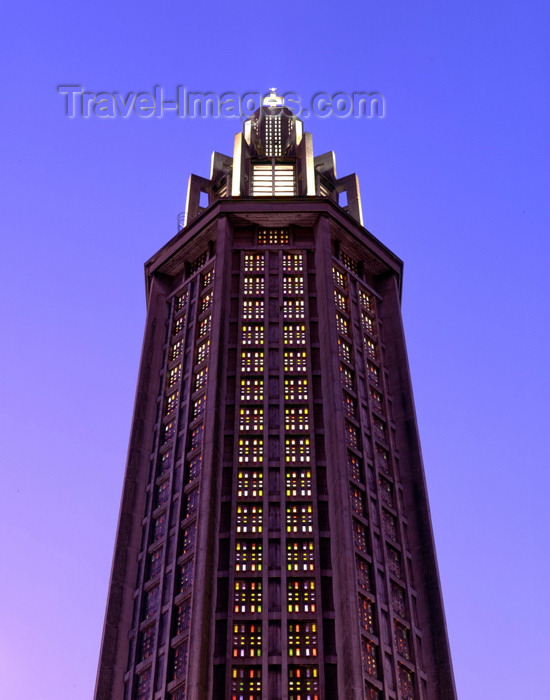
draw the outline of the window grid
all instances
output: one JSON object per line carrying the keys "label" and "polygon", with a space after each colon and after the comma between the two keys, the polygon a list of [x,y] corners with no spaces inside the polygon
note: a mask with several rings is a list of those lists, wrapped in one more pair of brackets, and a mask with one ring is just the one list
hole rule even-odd
{"label": "window grid", "polygon": [[187,597],[181,604],[176,607],[176,635],[182,634],[189,629],[191,617],[191,598]]}
{"label": "window grid", "polygon": [[345,252],[341,251],[340,256],[340,260],[344,266],[352,273],[357,274],[358,270],[357,263],[348,255]]}
{"label": "window grid", "polygon": [[343,313],[348,313],[348,302],[347,297],[343,293],[336,289],[334,291],[334,297],[336,308],[340,311],[345,312]]}
{"label": "window grid", "polygon": [[304,272],[304,258],[303,254],[299,253],[283,253],[283,263],[282,267],[284,272]]}
{"label": "window grid", "polygon": [[307,372],[307,355],[305,351],[301,351],[285,350],[283,356],[283,367],[285,372]]}
{"label": "window grid", "polygon": [[308,503],[306,504],[289,504],[286,508],[286,517],[287,533],[296,534],[294,533],[308,534],[313,532],[313,505]]}
{"label": "window grid", "polygon": [[305,431],[309,430],[309,409],[305,406],[288,406],[284,408],[285,418],[285,431]]}
{"label": "window grid", "polygon": [[362,559],[358,558],[356,560],[356,567],[357,579],[358,587],[362,590],[366,592],[371,592],[372,588],[370,571],[369,564]]}
{"label": "window grid", "polygon": [[264,413],[262,407],[241,407],[239,415],[239,430],[248,432],[251,431],[259,431],[263,430],[263,421]]}
{"label": "window grid", "polygon": [[286,463],[308,464],[311,460],[310,449],[310,439],[308,438],[287,437],[285,440],[285,459]]}
{"label": "window grid", "polygon": [[289,700],[319,700],[319,695],[318,667],[314,666],[289,666],[288,671],[288,696]]}
{"label": "window grid", "polygon": [[139,657],[141,661],[145,660],[151,657],[154,651],[155,636],[155,626],[150,627],[141,634],[141,642],[139,654]]}
{"label": "window grid", "polygon": [[237,476],[237,496],[240,498],[262,498],[263,494],[263,473],[259,471],[239,470]]}
{"label": "window grid", "polygon": [[265,286],[265,281],[264,276],[258,275],[245,275],[243,279],[243,295],[251,295],[258,296],[264,294]]}
{"label": "window grid", "polygon": [[301,299],[283,299],[283,319],[305,319],[305,300]]}
{"label": "window grid", "polygon": [[376,645],[369,640],[363,639],[362,658],[364,671],[368,675],[375,678],[378,678],[378,651]]}
{"label": "window grid", "polygon": [[241,401],[263,401],[263,395],[264,385],[263,378],[241,378],[241,388],[240,397]]}
{"label": "window grid", "polygon": [[350,333],[349,331],[350,325],[348,320],[343,316],[339,313],[336,313],[336,324],[337,332],[350,337]]}
{"label": "window grid", "polygon": [[362,307],[367,310],[370,314],[375,315],[375,304],[373,295],[370,294],[361,288],[359,288],[358,291],[359,300]]}
{"label": "window grid", "polygon": [[210,349],[210,341],[211,340],[207,339],[198,345],[196,352],[196,364],[200,364],[208,358]]}
{"label": "window grid", "polygon": [[137,679],[136,700],[148,700],[150,692],[151,686],[151,682],[152,672],[150,667],[138,675]]}
{"label": "window grid", "polygon": [[410,632],[406,627],[397,621],[394,621],[394,639],[397,650],[402,657],[408,660],[411,656],[410,643]]}
{"label": "window grid", "polygon": [[231,700],[261,700],[262,696],[261,667],[257,666],[235,666],[232,668],[231,687]]}
{"label": "window grid", "polygon": [[374,604],[368,599],[360,595],[359,596],[359,616],[360,622],[364,630],[370,633],[374,633]]}
{"label": "window grid", "polygon": [[238,441],[238,461],[241,463],[255,463],[263,461],[263,438],[250,438],[240,437]]}
{"label": "window grid", "polygon": [[258,232],[258,245],[288,245],[290,242],[290,235],[287,229],[260,229]]}
{"label": "window grid", "polygon": [[333,266],[332,271],[333,275],[333,279],[336,284],[343,289],[347,289],[347,274],[338,268]]}
{"label": "window grid", "polygon": [[306,334],[306,328],[305,324],[283,324],[283,345],[305,345],[307,337]]}
{"label": "window grid", "polygon": [[169,415],[171,413],[177,408],[179,396],[179,392],[175,390],[175,392],[168,396],[166,400],[166,404],[165,415]]}
{"label": "window grid", "polygon": [[347,362],[351,364],[352,360],[352,348],[350,344],[345,341],[340,337],[338,337],[338,352],[340,357]]}
{"label": "window grid", "polygon": [[398,664],[398,675],[400,696],[401,700],[415,700],[414,681],[414,674],[401,664]]}
{"label": "window grid", "polygon": [[262,543],[252,540],[237,540],[235,544],[235,570],[238,572],[258,572],[262,571]]}
{"label": "window grid", "polygon": [[285,377],[284,382],[284,390],[285,400],[292,400],[308,401],[308,382],[307,378],[297,377],[289,376],[291,377]]}
{"label": "window grid", "polygon": [[208,314],[208,316],[202,319],[199,324],[198,336],[199,340],[209,333],[211,329],[212,320],[212,316]]}
{"label": "window grid", "polygon": [[250,372],[257,373],[263,371],[264,361],[264,351],[243,351],[241,354],[241,372]]}
{"label": "window grid", "polygon": [[170,346],[169,360],[172,361],[176,359],[181,355],[183,348],[183,341],[180,339]]}
{"label": "window grid", "polygon": [[244,254],[243,268],[245,272],[264,272],[265,261],[264,254],[252,253]]}
{"label": "window grid", "polygon": [[283,294],[295,296],[304,294],[305,291],[304,278],[302,275],[283,275]]}
{"label": "window grid", "polygon": [[185,674],[187,662],[187,654],[188,650],[187,641],[185,641],[174,649],[173,666],[173,681],[181,677]]}
{"label": "window grid", "polygon": [[204,313],[208,309],[209,309],[212,304],[213,300],[213,292],[211,291],[202,296],[200,300],[199,305],[199,314]]}
{"label": "window grid", "polygon": [[363,311],[361,311],[361,321],[363,329],[370,333],[371,335],[375,335],[375,321],[370,315]]}
{"label": "window grid", "polygon": [[287,569],[294,572],[303,571],[303,572],[314,571],[315,567],[314,556],[314,540],[287,540]]}
{"label": "window grid", "polygon": [[182,365],[178,364],[168,372],[168,388],[172,388],[174,386],[180,381],[182,372]]}
{"label": "window grid", "polygon": [[311,469],[300,469],[298,470],[287,470],[286,475],[286,493],[287,497],[311,497],[312,493]]}
{"label": "window grid", "polygon": [[194,560],[191,558],[182,564],[180,569],[179,590],[180,593],[183,593],[191,589],[193,584],[194,572]]}
{"label": "window grid", "polygon": [[242,302],[242,318],[246,320],[262,320],[264,317],[264,299],[244,299]]}
{"label": "window grid", "polygon": [[352,525],[354,544],[358,551],[364,554],[366,554],[368,550],[367,547],[367,537],[366,528],[358,522],[353,521],[353,527]]}
{"label": "window grid", "polygon": [[233,625],[233,658],[249,658],[261,656],[262,646],[262,641],[261,624],[254,622],[241,622]]}
{"label": "window grid", "polygon": [[361,490],[351,484],[350,487],[350,492],[351,506],[354,513],[355,514],[365,518],[365,501],[364,496]]}
{"label": "window grid", "polygon": [[313,621],[288,621],[288,654],[292,657],[298,656],[313,657],[317,657],[317,646],[318,642],[317,633],[317,624]]}
{"label": "window grid", "polygon": [[316,613],[316,593],[315,580],[307,578],[287,579],[287,608],[289,613]]}
{"label": "window grid", "polygon": [[254,534],[258,534],[262,532],[263,528],[263,509],[261,505],[243,504],[238,503],[236,509],[236,532],[240,534],[245,534],[249,533]]}
{"label": "window grid", "polygon": [[183,541],[182,552],[183,555],[190,553],[194,549],[196,542],[196,534],[197,530],[196,521],[193,521],[189,526],[184,529],[182,541]]}
{"label": "window grid", "polygon": [[213,268],[202,274],[201,289],[205,289],[208,286],[213,283],[214,279],[214,270]]}
{"label": "window grid", "polygon": [[242,328],[241,339],[243,345],[263,345],[264,341],[264,323],[254,323],[252,324],[243,324]]}
{"label": "window grid", "polygon": [[234,612],[237,614],[254,614],[262,612],[262,581],[258,579],[237,579],[234,583]]}

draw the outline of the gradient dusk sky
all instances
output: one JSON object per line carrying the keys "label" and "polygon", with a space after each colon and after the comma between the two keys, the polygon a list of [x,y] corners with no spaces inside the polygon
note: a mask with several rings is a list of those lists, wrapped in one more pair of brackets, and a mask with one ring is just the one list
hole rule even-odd
{"label": "gradient dusk sky", "polygon": [[550,476],[548,260],[550,256],[549,145],[550,6],[545,2],[448,0],[273,3],[160,1],[6,2],[0,8],[1,83],[2,307],[0,515],[3,523],[0,628],[0,697],[11,700],[90,700],[93,693],[145,314],[143,263],[176,233],[176,215],[184,209],[188,174],[209,175],[211,151],[231,154],[234,134],[242,129],[240,119],[162,117],[68,118],[57,85],[80,85],[88,92],[150,92],[158,84],[172,100],[179,84],[193,91],[221,93],[266,92],[272,85],[308,100],[316,93],[380,92],[386,98],[384,119],[305,118],[317,154],[335,150],[339,175],[359,174],[366,228],[405,261],[403,313],[459,700],[548,700],[550,637],[550,528],[547,517]]}

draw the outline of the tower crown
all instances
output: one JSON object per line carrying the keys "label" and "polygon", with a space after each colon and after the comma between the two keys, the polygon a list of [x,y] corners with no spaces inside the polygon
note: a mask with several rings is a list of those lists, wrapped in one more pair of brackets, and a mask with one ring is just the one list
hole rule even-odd
{"label": "tower crown", "polygon": [[355,174],[337,178],[335,156],[333,151],[314,157],[312,135],[304,131],[303,123],[291,110],[284,106],[284,99],[276,94],[275,88],[271,88],[271,92],[252,116],[244,122],[243,131],[235,135],[233,157],[214,152],[212,156],[211,174],[209,179],[193,175],[189,179],[185,217],[182,222],[184,227],[220,198],[243,198],[326,197],[338,204],[359,223],[363,224],[358,178]]}

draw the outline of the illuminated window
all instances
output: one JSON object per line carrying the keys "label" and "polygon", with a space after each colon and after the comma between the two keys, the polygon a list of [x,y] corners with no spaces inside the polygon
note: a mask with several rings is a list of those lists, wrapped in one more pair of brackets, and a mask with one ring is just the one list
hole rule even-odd
{"label": "illuminated window", "polygon": [[364,700],[382,700],[382,696],[380,690],[366,681],[365,683],[365,687]]}
{"label": "illuminated window", "polygon": [[362,473],[362,466],[360,460],[356,457],[350,452],[348,452],[347,457],[348,472],[350,477],[351,478],[359,482],[363,482]]}
{"label": "illuminated window", "polygon": [[316,610],[316,599],[315,580],[306,578],[287,579],[287,604],[288,612],[293,613],[314,613]]}
{"label": "illuminated window", "polygon": [[393,507],[393,488],[392,484],[388,480],[383,477],[379,477],[378,481],[379,491],[380,497],[383,503],[392,507]]}
{"label": "illuminated window", "polygon": [[403,700],[415,700],[414,683],[414,674],[401,664],[398,664],[398,674],[400,697]]}
{"label": "illuminated window", "polygon": [[340,337],[338,337],[338,352],[340,357],[349,363],[353,362],[352,361],[352,348],[350,344],[345,341]]}
{"label": "illuminated window", "polygon": [[168,396],[166,400],[166,404],[165,415],[169,415],[171,413],[177,408],[179,396],[179,392],[177,391]]}
{"label": "illuminated window", "polygon": [[185,324],[185,320],[186,320],[185,314],[175,320],[173,330],[173,335],[176,336],[182,331]]}
{"label": "illuminated window", "polygon": [[241,401],[263,401],[263,386],[264,388],[263,378],[243,378],[241,381],[241,391],[240,395]]}
{"label": "illuminated window", "polygon": [[343,265],[352,273],[357,274],[357,263],[348,255],[342,251],[340,254],[340,259]]}
{"label": "illuminated window", "polygon": [[183,347],[183,340],[179,340],[176,342],[170,347],[169,360],[172,361],[174,360],[181,355]]}
{"label": "illuminated window", "polygon": [[246,295],[253,295],[257,296],[265,294],[264,293],[265,284],[264,277],[259,275],[245,275],[243,281],[243,293]]}
{"label": "illuminated window", "polygon": [[403,588],[392,581],[391,584],[391,596],[392,606],[395,612],[405,619],[406,613],[405,592]]}
{"label": "illuminated window", "polygon": [[263,520],[263,509],[261,505],[245,504],[237,504],[236,513],[236,533],[261,533],[263,528],[262,524]]}
{"label": "illuminated window", "polygon": [[176,430],[176,425],[175,421],[171,421],[163,426],[162,431],[162,435],[161,444],[164,444],[173,438],[175,434]]}
{"label": "illuminated window", "polygon": [[402,578],[402,574],[401,555],[397,550],[392,547],[388,545],[386,548],[387,556],[387,562],[390,572],[398,578]]}
{"label": "illuminated window", "polygon": [[183,545],[182,554],[187,554],[192,551],[195,546],[196,542],[196,537],[197,529],[196,520],[189,525],[189,526],[184,529],[183,534]]}
{"label": "illuminated window", "polygon": [[383,412],[383,397],[381,393],[373,387],[369,387],[370,400],[370,404],[372,408],[382,414]]}
{"label": "illuminated window", "polygon": [[343,397],[344,409],[346,413],[349,417],[356,418],[357,415],[356,404],[355,400],[350,396],[344,392]]}
{"label": "illuminated window", "polygon": [[309,428],[309,412],[307,407],[295,406],[287,406],[285,409],[285,430],[290,431],[307,431]]}
{"label": "illuminated window", "polygon": [[175,298],[175,309],[176,311],[180,311],[187,303],[189,294],[187,290]]}
{"label": "illuminated window", "polygon": [[197,347],[196,356],[196,364],[200,364],[208,358],[209,354],[210,344],[210,340],[208,339],[203,342]]}
{"label": "illuminated window", "polygon": [[200,339],[209,333],[211,329],[212,319],[211,314],[201,320],[199,323],[198,338]]}
{"label": "illuminated window", "polygon": [[232,670],[231,691],[231,700],[261,700],[262,694],[261,672],[262,670],[260,666],[234,666]]}
{"label": "illuminated window", "polygon": [[365,518],[365,505],[363,493],[359,489],[352,485],[350,485],[350,492],[351,506],[354,513],[355,514]]}
{"label": "illuminated window", "polygon": [[346,441],[349,446],[357,449],[359,445],[359,439],[358,432],[357,428],[350,423],[346,422],[345,427],[345,431]]}
{"label": "illuminated window", "polygon": [[373,318],[363,311],[361,313],[361,320],[363,329],[374,335],[375,331],[375,323]]}
{"label": "illuminated window", "polygon": [[357,558],[356,563],[357,583],[360,589],[366,592],[371,592],[371,578],[369,564],[365,561],[363,559]]}
{"label": "illuminated window", "polygon": [[287,533],[296,533],[307,534],[313,532],[313,506],[310,504],[291,504],[286,506],[286,517]]}
{"label": "illuminated window", "polygon": [[237,476],[237,496],[240,498],[261,498],[263,494],[263,475],[261,471],[243,470],[239,470]]}
{"label": "illuminated window", "polygon": [[284,372],[307,372],[307,355],[305,351],[301,351],[285,350],[283,355],[284,363]]}
{"label": "illuminated window", "polygon": [[162,562],[161,555],[161,551],[157,549],[157,551],[149,555],[148,566],[149,579],[156,578],[160,574]]}
{"label": "illuminated window", "polygon": [[336,315],[336,323],[337,331],[342,334],[348,336],[350,335],[349,330],[349,321],[343,316],[339,312]]}
{"label": "illuminated window", "polygon": [[188,630],[190,624],[191,618],[191,598],[187,597],[181,604],[176,607],[176,634],[178,635],[183,633]]}
{"label": "illuminated window", "polygon": [[352,528],[353,534],[354,544],[357,550],[363,554],[367,553],[367,537],[366,528],[358,522],[354,521]]}
{"label": "illuminated window", "polygon": [[359,296],[359,300],[362,307],[370,313],[374,315],[375,309],[374,299],[372,295],[360,288],[359,288],[358,292]]}
{"label": "illuminated window", "polygon": [[261,431],[263,428],[263,407],[244,407],[240,409],[239,424],[239,431]]}
{"label": "illuminated window", "polygon": [[283,319],[301,319],[305,318],[305,300],[301,299],[283,299]]}
{"label": "illuminated window", "polygon": [[201,288],[203,289],[213,283],[214,279],[214,269],[210,269],[209,271],[205,272],[202,276]]}
{"label": "illuminated window", "polygon": [[261,656],[262,642],[261,625],[255,622],[244,622],[233,625],[233,657],[238,658],[257,657]]}
{"label": "illuminated window", "polygon": [[193,584],[194,568],[194,560],[191,558],[182,564],[180,570],[179,593],[184,593],[191,589]]}
{"label": "illuminated window", "polygon": [[208,367],[204,367],[204,368],[197,372],[196,372],[195,376],[194,391],[197,391],[203,388],[206,384],[208,376]]}
{"label": "illuminated window", "polygon": [[259,438],[248,438],[240,437],[238,443],[238,459],[240,463],[254,463],[261,462],[263,458],[263,439]]}
{"label": "illuminated window", "polygon": [[348,314],[348,306],[347,297],[341,292],[337,290],[334,290],[334,296],[335,304],[338,310]]}
{"label": "illuminated window", "polygon": [[174,386],[180,381],[181,377],[182,370],[182,366],[183,365],[179,364],[170,370],[169,369],[168,378],[168,389]]}
{"label": "illuminated window", "polygon": [[192,419],[194,420],[201,416],[204,412],[206,405],[206,396],[203,394],[194,401],[192,405]]}
{"label": "illuminated window", "polygon": [[243,265],[244,272],[264,272],[264,253],[255,253],[253,254],[244,254],[244,258]]}
{"label": "illuminated window", "polygon": [[242,345],[262,345],[264,341],[264,323],[255,323],[253,324],[243,324],[242,329]]}
{"label": "illuminated window", "polygon": [[139,660],[144,660],[150,657],[154,651],[155,633],[155,627],[150,627],[141,634],[141,641],[139,655]]}
{"label": "illuminated window", "polygon": [[283,275],[283,294],[288,295],[300,295],[304,294],[304,277],[300,275]]}
{"label": "illuminated window", "polygon": [[202,446],[204,437],[204,423],[201,423],[192,430],[191,433],[190,449],[192,450]]}
{"label": "illuminated window", "polygon": [[290,163],[270,162],[268,163],[254,163],[252,167],[252,196],[293,196],[295,193],[295,179],[294,164]]}
{"label": "illuminated window", "polygon": [[187,494],[186,499],[186,505],[185,509],[184,518],[188,518],[195,514],[198,509],[199,501],[199,488],[194,488]]}
{"label": "illuminated window", "polygon": [[390,457],[388,452],[383,448],[377,444],[375,446],[375,459],[377,464],[381,469],[387,473],[391,472],[390,471]]}
{"label": "illuminated window", "polygon": [[288,700],[319,700],[319,692],[318,669],[316,666],[289,666],[288,671]]}
{"label": "illuminated window", "polygon": [[159,604],[159,587],[158,585],[145,593],[144,612],[144,619],[148,619],[152,617],[157,613]]}
{"label": "illuminated window", "polygon": [[242,318],[249,320],[260,320],[264,318],[264,299],[244,299],[242,303]]}
{"label": "illuminated window", "polygon": [[189,270],[190,274],[192,274],[198,270],[206,263],[207,259],[207,253],[206,251],[200,255],[192,262],[191,262]]}
{"label": "illuminated window", "polygon": [[171,468],[172,462],[173,452],[171,448],[165,452],[161,455],[160,460],[160,473],[163,473]]}
{"label": "illuminated window", "polygon": [[212,305],[213,297],[213,293],[214,292],[210,291],[203,296],[200,301],[199,306],[199,313],[201,314],[205,312]]}
{"label": "illuminated window", "polygon": [[154,503],[154,507],[157,508],[163,505],[168,501],[170,494],[170,486],[169,481],[165,481],[156,487],[155,494]]}
{"label": "illuminated window", "polygon": [[378,439],[385,441],[386,439],[386,427],[385,423],[381,420],[375,417],[373,417],[372,423],[372,427],[375,434]]}
{"label": "illuminated window", "polygon": [[371,339],[364,335],[364,343],[367,354],[371,359],[378,360],[377,351],[377,346],[375,342]]}
{"label": "illuminated window", "polygon": [[153,522],[153,541],[156,542],[160,541],[164,536],[166,529],[167,519],[165,513],[156,518]]}
{"label": "illuminated window", "polygon": [[136,700],[148,700],[150,694],[152,673],[152,672],[150,667],[137,676]]}
{"label": "illuminated window", "polygon": [[314,564],[314,544],[313,540],[287,540],[287,569],[294,572],[303,571],[313,571],[315,567]]}
{"label": "illuminated window", "polygon": [[347,289],[347,274],[343,271],[338,268],[333,266],[332,271],[333,275],[333,279],[336,284],[343,289]]}
{"label": "illuminated window", "polygon": [[188,650],[187,640],[186,640],[174,649],[173,664],[173,681],[181,677],[185,674],[186,670]]}
{"label": "illuminated window", "polygon": [[283,271],[288,272],[303,272],[304,268],[304,259],[303,254],[299,253],[283,253]]}
{"label": "illuminated window", "polygon": [[359,596],[359,616],[360,622],[364,630],[373,634],[374,630],[374,606],[372,602],[368,599],[360,595]]}
{"label": "illuminated window", "polygon": [[376,678],[378,677],[378,650],[375,644],[368,640],[363,639],[362,654],[363,668],[367,675]]}
{"label": "illuminated window", "polygon": [[234,612],[238,614],[253,614],[262,612],[262,581],[259,579],[236,579],[234,586]]}
{"label": "illuminated window", "polygon": [[287,229],[259,229],[257,239],[259,245],[287,245],[290,241],[289,233]]}
{"label": "illuminated window", "polygon": [[288,650],[289,656],[298,656],[313,657],[317,656],[317,624],[313,621],[288,621]]}
{"label": "illuminated window", "polygon": [[383,527],[384,535],[395,542],[398,542],[397,522],[394,516],[384,509],[382,509],[382,523]]}
{"label": "illuminated window", "polygon": [[252,540],[237,540],[235,544],[235,570],[238,572],[258,572],[262,571],[262,543]]}
{"label": "illuminated window", "polygon": [[264,359],[264,351],[243,351],[241,354],[241,370],[244,372],[251,372],[255,373],[263,371]]}
{"label": "illuminated window", "polygon": [[285,399],[288,400],[298,400],[307,401],[308,397],[308,385],[307,378],[295,377],[286,377],[284,381]]}
{"label": "illuminated window", "polygon": [[348,368],[344,365],[340,364],[341,380],[345,388],[353,390],[353,371]]}
{"label": "illuminated window", "polygon": [[309,438],[303,438],[287,437],[285,440],[285,459],[286,463],[308,463],[311,461],[310,450],[310,442]]}
{"label": "illuminated window", "polygon": [[188,471],[188,477],[187,481],[190,482],[198,478],[200,475],[202,463],[202,455],[197,455],[189,462]]}
{"label": "illuminated window", "polygon": [[297,470],[287,470],[286,475],[286,493],[287,497],[311,497],[312,493],[311,476],[311,469],[299,469]]}
{"label": "illuminated window", "polygon": [[286,345],[306,345],[306,328],[305,324],[283,324],[283,343]]}
{"label": "illuminated window", "polygon": [[410,632],[406,627],[397,621],[394,620],[394,635],[395,645],[399,653],[406,659],[410,659]]}

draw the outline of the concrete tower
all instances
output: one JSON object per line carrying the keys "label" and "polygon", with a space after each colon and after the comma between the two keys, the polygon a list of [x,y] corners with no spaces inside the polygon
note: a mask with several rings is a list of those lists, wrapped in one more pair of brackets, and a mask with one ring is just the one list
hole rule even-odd
{"label": "concrete tower", "polygon": [[333,152],[314,157],[311,136],[274,94],[236,136],[232,158],[214,152],[210,179],[190,176],[185,225],[146,265],[147,320],[95,696],[99,700],[456,700],[400,311],[402,262],[363,227],[357,176],[337,177]]}

